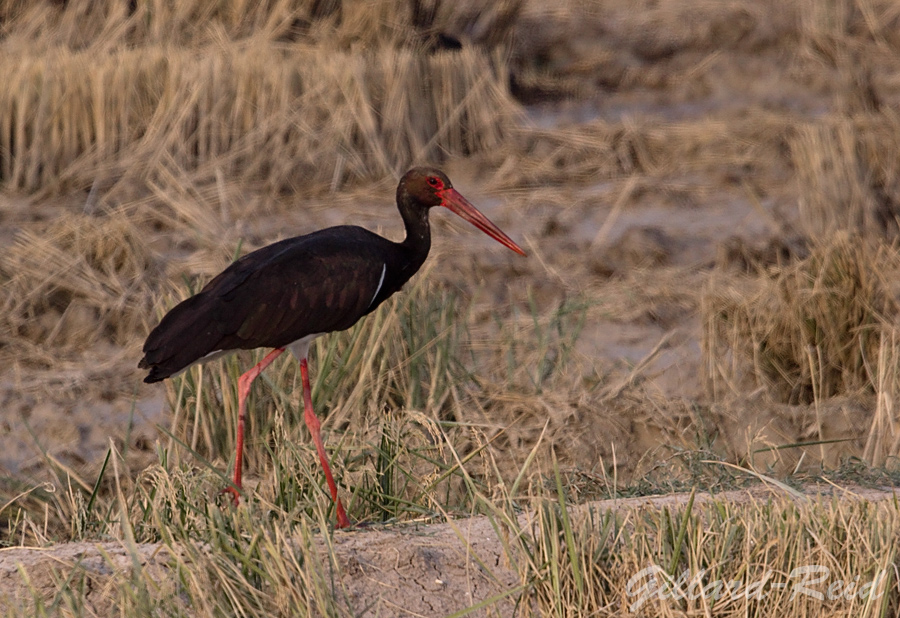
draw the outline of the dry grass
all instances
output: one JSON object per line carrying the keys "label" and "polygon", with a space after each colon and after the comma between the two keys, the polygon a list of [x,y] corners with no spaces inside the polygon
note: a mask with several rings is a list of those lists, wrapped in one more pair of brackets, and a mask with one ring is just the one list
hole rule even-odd
{"label": "dry grass", "polygon": [[408,49],[381,48],[365,55],[310,46],[282,49],[268,42],[250,42],[225,49],[183,49],[158,46],[123,50],[96,58],[94,52],[59,49],[0,65],[0,78],[9,85],[0,96],[0,179],[9,189],[55,191],[158,178],[160,166],[171,165],[196,174],[197,181],[214,180],[216,172],[233,179],[261,181],[274,192],[318,185],[337,187],[352,179],[393,176],[413,164],[496,149],[509,134],[517,109],[487,55],[472,48],[424,55]]}
{"label": "dry grass", "polygon": [[[6,26],[12,35],[3,43],[9,61],[0,64],[0,77],[6,85],[0,99],[0,182],[8,188],[23,191],[63,191],[157,176],[157,167],[170,163],[210,180],[216,175],[260,181],[277,191],[324,184],[333,188],[353,179],[395,176],[412,164],[496,149],[509,134],[518,109],[508,94],[506,76],[493,54],[503,46],[521,4],[518,0],[483,7],[476,3],[407,3],[379,2],[362,5],[307,1],[229,4],[140,2],[130,7],[125,2],[110,0],[96,3],[73,3],[64,10],[48,4],[6,8]],[[454,52],[429,48],[431,37],[450,31],[478,44]]]}
{"label": "dry grass", "polygon": [[705,317],[704,350],[710,388],[719,395],[731,395],[761,387],[786,403],[808,403],[862,390],[872,390],[883,326],[889,323],[898,312],[892,281],[900,268],[900,254],[889,246],[870,243],[856,235],[837,234],[813,249],[806,259],[750,284],[748,292],[711,283],[704,304],[703,313]]}
{"label": "dry grass", "polygon": [[900,127],[897,116],[888,111],[883,114],[867,114],[849,118],[839,117],[800,126],[791,142],[791,150],[801,193],[800,209],[805,234],[815,238],[826,237],[842,230],[852,230],[875,237],[896,238],[900,211],[900,188],[894,172],[898,164],[898,151],[893,139]]}
{"label": "dry grass", "polygon": [[361,4],[327,0],[274,0],[256,3],[236,2],[209,3],[192,1],[173,4],[156,0],[77,2],[36,4],[9,0],[0,5],[0,23],[9,36],[11,47],[91,49],[100,53],[124,47],[161,45],[200,46],[230,40],[256,39],[287,44],[303,42],[339,49],[353,46],[424,45],[436,34],[465,35],[474,42],[489,47],[501,44],[507,39],[521,9],[522,0],[507,0],[489,4],[471,1],[449,3],[439,0],[402,3],[380,0]]}
{"label": "dry grass", "polygon": [[[592,444],[571,434],[571,423],[584,423],[591,405],[602,393],[586,396],[571,389],[573,378],[585,371],[573,349],[586,316],[587,306],[573,302],[546,316],[532,308],[517,308],[523,319],[499,331],[472,318],[472,307],[451,290],[427,284],[428,272],[402,295],[387,302],[371,316],[348,331],[317,340],[311,352],[314,408],[325,418],[323,427],[340,441],[335,471],[360,496],[365,508],[375,508],[374,517],[385,517],[367,488],[393,487],[387,495],[413,506],[412,515],[437,507],[463,509],[466,502],[453,453],[440,445],[447,443],[460,452],[470,477],[488,485],[481,489],[491,495],[496,478],[512,479],[530,455],[539,454],[539,466],[546,466],[546,454],[555,448],[568,457]],[[240,353],[219,364],[194,368],[167,383],[167,393],[174,415],[168,462],[190,461],[199,454],[223,467],[233,454],[236,416],[235,400],[238,375],[258,360],[258,353]],[[310,456],[310,442],[301,417],[299,373],[292,357],[273,364],[251,396],[245,466],[250,477],[261,477],[256,491],[268,496],[284,491],[278,470],[296,468],[296,462]],[[272,437],[283,444],[302,445],[286,449],[272,446]],[[388,514],[393,518],[408,516],[402,509]]]}
{"label": "dry grass", "polygon": [[877,397],[874,415],[868,431],[862,456],[864,460],[876,466],[885,466],[900,454],[900,411],[897,406],[900,401],[900,380],[898,355],[900,351],[896,325],[892,324],[881,329],[877,360],[874,364],[874,375],[870,378]]}
{"label": "dry grass", "polygon": [[[124,539],[120,548],[103,545],[77,549],[80,558],[72,565],[33,560],[20,569],[29,585],[6,589],[5,615],[102,615],[116,610],[125,615],[163,614],[272,616],[303,615],[359,616],[399,607],[465,612],[485,610],[488,615],[565,616],[611,612],[660,617],[701,610],[725,616],[811,615],[846,616],[885,616],[894,611],[899,591],[894,566],[899,513],[895,501],[866,502],[852,494],[813,501],[797,492],[793,501],[785,497],[689,496],[688,500],[658,504],[608,501],[597,508],[569,509],[558,469],[555,486],[531,495],[503,495],[488,503],[486,521],[457,521],[429,530],[439,543],[431,547],[421,535],[412,536],[413,552],[394,546],[391,528],[337,534],[334,540],[314,528],[324,515],[317,510],[318,521],[265,503],[227,513],[211,505],[195,508],[207,479],[180,475],[152,474],[115,501],[78,506],[77,513],[103,533]],[[435,574],[443,577],[425,600],[402,601],[403,588],[430,585]],[[391,578],[391,562],[403,559],[402,576]],[[455,567],[442,562],[458,551],[461,563]],[[109,514],[98,522],[95,510]],[[386,591],[378,583],[399,588]]]}
{"label": "dry grass", "polygon": [[516,132],[515,149],[496,152],[496,186],[500,188],[539,187],[551,184],[569,184],[573,182],[601,182],[634,175],[640,179],[682,177],[697,174],[711,174],[721,180],[747,175],[754,179],[769,178],[783,162],[783,137],[795,121],[789,114],[764,112],[737,117],[725,112],[722,116],[668,122],[655,118],[631,118],[615,123],[597,121],[577,126],[544,130],[537,128]]}
{"label": "dry grass", "polygon": [[51,351],[55,349],[83,349],[104,340],[117,345],[128,345],[152,305],[149,283],[155,273],[154,262],[144,236],[134,220],[119,212],[105,216],[64,215],[37,229],[23,230],[0,260],[0,280],[4,281],[0,325],[0,345],[13,347],[40,344],[44,352],[32,349],[18,350],[30,359],[37,353],[46,365],[52,366],[55,361]]}

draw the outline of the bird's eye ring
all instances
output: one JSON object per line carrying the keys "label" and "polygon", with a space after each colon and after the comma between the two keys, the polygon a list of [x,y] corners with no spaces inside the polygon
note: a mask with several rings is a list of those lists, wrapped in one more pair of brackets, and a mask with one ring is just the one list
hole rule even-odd
{"label": "bird's eye ring", "polygon": [[432,176],[433,177],[429,177],[427,181],[431,186],[435,187],[439,186],[439,181],[437,178]]}

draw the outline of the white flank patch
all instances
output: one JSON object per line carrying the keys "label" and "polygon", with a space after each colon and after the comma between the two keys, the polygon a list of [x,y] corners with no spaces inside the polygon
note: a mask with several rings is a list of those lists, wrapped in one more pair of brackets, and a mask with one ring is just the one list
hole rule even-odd
{"label": "white flank patch", "polygon": [[382,270],[379,282],[375,292],[371,300],[370,301],[369,305],[370,307],[377,297],[382,287],[386,273],[386,264],[384,264]]}
{"label": "white flank patch", "polygon": [[[317,337],[324,333],[317,333],[306,336],[285,346],[285,348],[290,350],[294,357],[299,361],[307,356],[310,343]],[[168,377],[173,377],[181,374],[194,365],[200,365],[238,351],[238,349],[231,349],[229,350],[215,350],[198,359],[184,368]]]}
{"label": "white flank patch", "polygon": [[307,358],[309,346],[314,339],[322,335],[324,333],[318,333],[314,334],[308,335],[285,346],[299,362],[300,361]]}
{"label": "white flank patch", "polygon": [[210,361],[215,360],[221,357],[232,353],[236,351],[234,348],[230,350],[216,350],[205,355],[201,357],[183,369],[180,373],[193,366],[196,365],[204,364]]}
{"label": "white flank patch", "polygon": [[166,377],[168,378],[175,377],[185,372],[190,368],[196,365],[201,365],[236,351],[237,350],[217,350],[207,354],[204,356],[199,358],[178,371]]}

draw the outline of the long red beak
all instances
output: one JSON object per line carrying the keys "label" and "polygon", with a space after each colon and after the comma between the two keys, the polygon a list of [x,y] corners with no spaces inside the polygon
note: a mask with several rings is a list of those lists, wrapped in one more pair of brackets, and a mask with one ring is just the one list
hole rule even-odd
{"label": "long red beak", "polygon": [[526,256],[525,252],[492,222],[469,202],[457,191],[453,188],[447,188],[437,194],[443,199],[442,205],[469,222],[499,242],[522,256]]}

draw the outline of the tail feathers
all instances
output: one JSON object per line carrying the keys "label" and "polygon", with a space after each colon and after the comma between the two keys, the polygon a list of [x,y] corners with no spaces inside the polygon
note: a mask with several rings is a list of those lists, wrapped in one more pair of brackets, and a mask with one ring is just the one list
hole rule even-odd
{"label": "tail feathers", "polygon": [[158,382],[179,373],[202,358],[217,350],[216,345],[223,338],[203,308],[205,298],[201,293],[184,301],[172,309],[150,333],[143,347],[144,356],[138,364],[138,368],[149,369],[149,373],[143,380],[147,383]]}
{"label": "tail feathers", "polygon": [[177,372],[171,372],[156,366],[149,366],[143,361],[139,364],[139,368],[150,369],[150,373],[142,380],[146,383],[153,383],[161,381]]}

